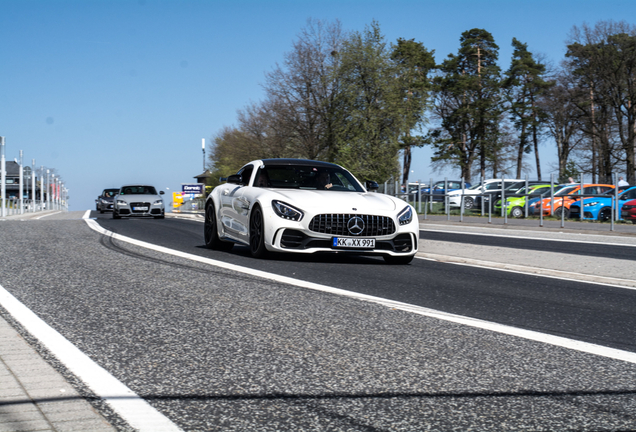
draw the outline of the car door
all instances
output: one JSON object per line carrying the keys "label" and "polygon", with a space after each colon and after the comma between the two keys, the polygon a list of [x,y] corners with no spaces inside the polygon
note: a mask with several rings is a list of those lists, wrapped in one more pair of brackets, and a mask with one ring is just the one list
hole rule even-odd
{"label": "car door", "polygon": [[241,176],[240,182],[226,185],[227,187],[221,190],[220,198],[221,202],[220,219],[227,234],[231,237],[241,241],[247,241],[248,237],[248,215],[250,203],[245,196],[246,189],[249,187],[254,167],[251,165],[247,165],[240,170],[237,174]]}

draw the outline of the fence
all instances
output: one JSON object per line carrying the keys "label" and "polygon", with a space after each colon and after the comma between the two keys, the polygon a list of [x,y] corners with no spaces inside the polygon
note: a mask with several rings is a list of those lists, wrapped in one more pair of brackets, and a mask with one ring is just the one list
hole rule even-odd
{"label": "fence", "polygon": [[[397,192],[397,183],[392,187],[390,182],[388,187],[380,188],[380,191],[403,199],[411,203],[426,221],[429,213],[444,214],[449,221],[452,214],[459,215],[459,221],[462,222],[466,211],[464,203],[465,196],[474,200],[478,197],[481,197],[480,214],[472,213],[470,215],[485,217],[487,208],[488,223],[492,223],[493,212],[492,211],[496,204],[492,198],[501,193],[501,209],[496,216],[504,218],[504,224],[508,223],[508,201],[505,188],[488,192],[484,188],[483,179],[481,183],[481,193],[466,194],[466,188],[462,188],[459,193],[448,194],[447,179],[445,179],[444,194],[434,194],[431,189],[433,182],[429,183],[428,193],[422,193],[422,188],[418,187],[416,192],[407,193],[403,192]],[[561,221],[561,228],[565,228],[566,216],[568,212],[563,208],[570,203],[565,202],[566,197],[573,202],[579,201],[580,210],[578,221],[591,220],[585,217],[584,205],[587,198],[610,198],[611,215],[608,219],[610,230],[614,232],[614,224],[621,220],[621,205],[618,198],[620,189],[616,186],[611,194],[592,194],[582,193],[585,186],[583,176],[579,179],[579,183],[574,185],[583,185],[577,193],[555,197],[555,190],[561,189],[563,185],[555,184],[553,175],[551,177],[550,186],[550,191],[540,195],[534,194],[514,194],[514,197],[525,197],[524,215],[527,219],[530,215],[530,203],[532,199],[538,198],[538,210],[532,212],[538,214],[539,226],[544,227],[544,201],[549,198],[549,209],[548,216],[555,217]],[[455,210],[451,210],[450,198],[459,196],[459,204]],[[525,181],[526,190],[528,190],[529,182],[527,177]],[[502,178],[500,183],[504,185],[506,179]],[[614,176],[614,184],[616,184],[616,176]]]}
{"label": "fence", "polygon": [[[23,165],[23,151],[19,150],[19,161],[9,163],[17,166],[18,172],[12,176],[7,177],[7,164],[5,156],[5,138],[0,136],[0,217],[50,210],[68,211],[68,192],[60,178],[43,167],[40,167],[40,180],[36,181],[35,159],[32,160],[32,168]],[[7,189],[7,184],[14,189],[17,183],[17,196],[11,196]],[[41,197],[37,201],[37,195]]]}

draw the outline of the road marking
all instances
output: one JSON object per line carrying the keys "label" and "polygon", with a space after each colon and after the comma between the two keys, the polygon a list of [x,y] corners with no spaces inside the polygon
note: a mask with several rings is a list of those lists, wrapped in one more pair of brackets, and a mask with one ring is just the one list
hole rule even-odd
{"label": "road marking", "polygon": [[531,340],[578,351],[636,364],[636,353],[616,349],[566,338],[513,327],[478,319],[453,314],[364,294],[357,293],[337,288],[266,272],[195,255],[152,244],[114,233],[100,226],[95,220],[85,219],[90,228],[102,234],[118,240],[152,250],[241,273],[295,286],[338,295],[364,301],[437,319],[456,323]]}
{"label": "road marking", "polygon": [[[603,241],[593,241],[570,239],[546,238],[542,237],[522,236],[488,233],[460,231],[444,229],[424,228],[420,227],[419,230],[422,231],[439,232],[444,233],[469,235],[493,237],[510,238],[526,240],[534,240],[573,243],[592,244],[615,246],[619,246],[636,247],[636,244],[618,243],[611,243]],[[579,235],[593,237],[610,238],[613,236],[605,236],[594,234],[577,234]],[[572,232],[567,234],[574,235]],[[486,229],[494,229],[492,228],[483,228]]]}
{"label": "road marking", "polygon": [[57,331],[51,327],[0,285],[0,305],[34,337],[41,343],[76,376],[84,382],[94,393],[98,397],[102,399],[125,421],[133,428],[141,432],[181,432],[183,431],[162,414],[96,363]]}
{"label": "road marking", "polygon": [[34,219],[38,220],[43,218],[46,217],[61,213],[61,211],[56,211],[58,212],[50,213],[46,214],[35,218]]}

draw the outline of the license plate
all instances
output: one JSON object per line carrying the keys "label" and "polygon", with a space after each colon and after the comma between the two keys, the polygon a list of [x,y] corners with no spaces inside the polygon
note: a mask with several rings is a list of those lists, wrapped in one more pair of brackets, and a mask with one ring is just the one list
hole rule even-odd
{"label": "license plate", "polygon": [[142,207],[133,207],[133,211],[148,211],[148,207],[144,206]]}
{"label": "license plate", "polygon": [[365,249],[375,248],[375,239],[363,238],[342,238],[334,237],[332,241],[332,246],[335,248],[367,248]]}
{"label": "license plate", "polygon": [[621,217],[625,217],[628,216],[629,212],[628,214],[628,211],[622,211],[621,213]]}

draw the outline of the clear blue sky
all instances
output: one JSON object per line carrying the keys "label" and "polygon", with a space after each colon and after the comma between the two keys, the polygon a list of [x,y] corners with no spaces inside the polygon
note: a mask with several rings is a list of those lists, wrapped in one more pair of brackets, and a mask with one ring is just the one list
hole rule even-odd
{"label": "clear blue sky", "polygon": [[[482,28],[492,33],[500,49],[501,69],[509,68],[512,37],[529,44],[529,49],[558,64],[565,52],[564,41],[573,26],[605,20],[636,22],[636,0],[548,0],[435,1],[289,0],[207,0],[0,0],[0,136],[5,136],[7,160],[13,160],[23,149],[25,164],[55,168],[70,191],[71,210],[94,209],[94,199],[102,189],[130,182],[150,183],[170,193],[181,190],[181,184],[195,181],[192,177],[203,172],[202,138],[208,142],[225,126],[236,125],[236,111],[262,98],[263,75],[281,61],[308,19],[340,20],[344,30],[359,31],[376,19],[388,42],[401,38],[417,40],[436,53],[437,62],[458,50],[460,33],[472,28]],[[435,173],[430,169],[430,151],[417,149],[414,158],[411,180],[457,176],[457,172]],[[541,149],[544,175],[551,172],[556,159],[554,147],[546,143]]]}

